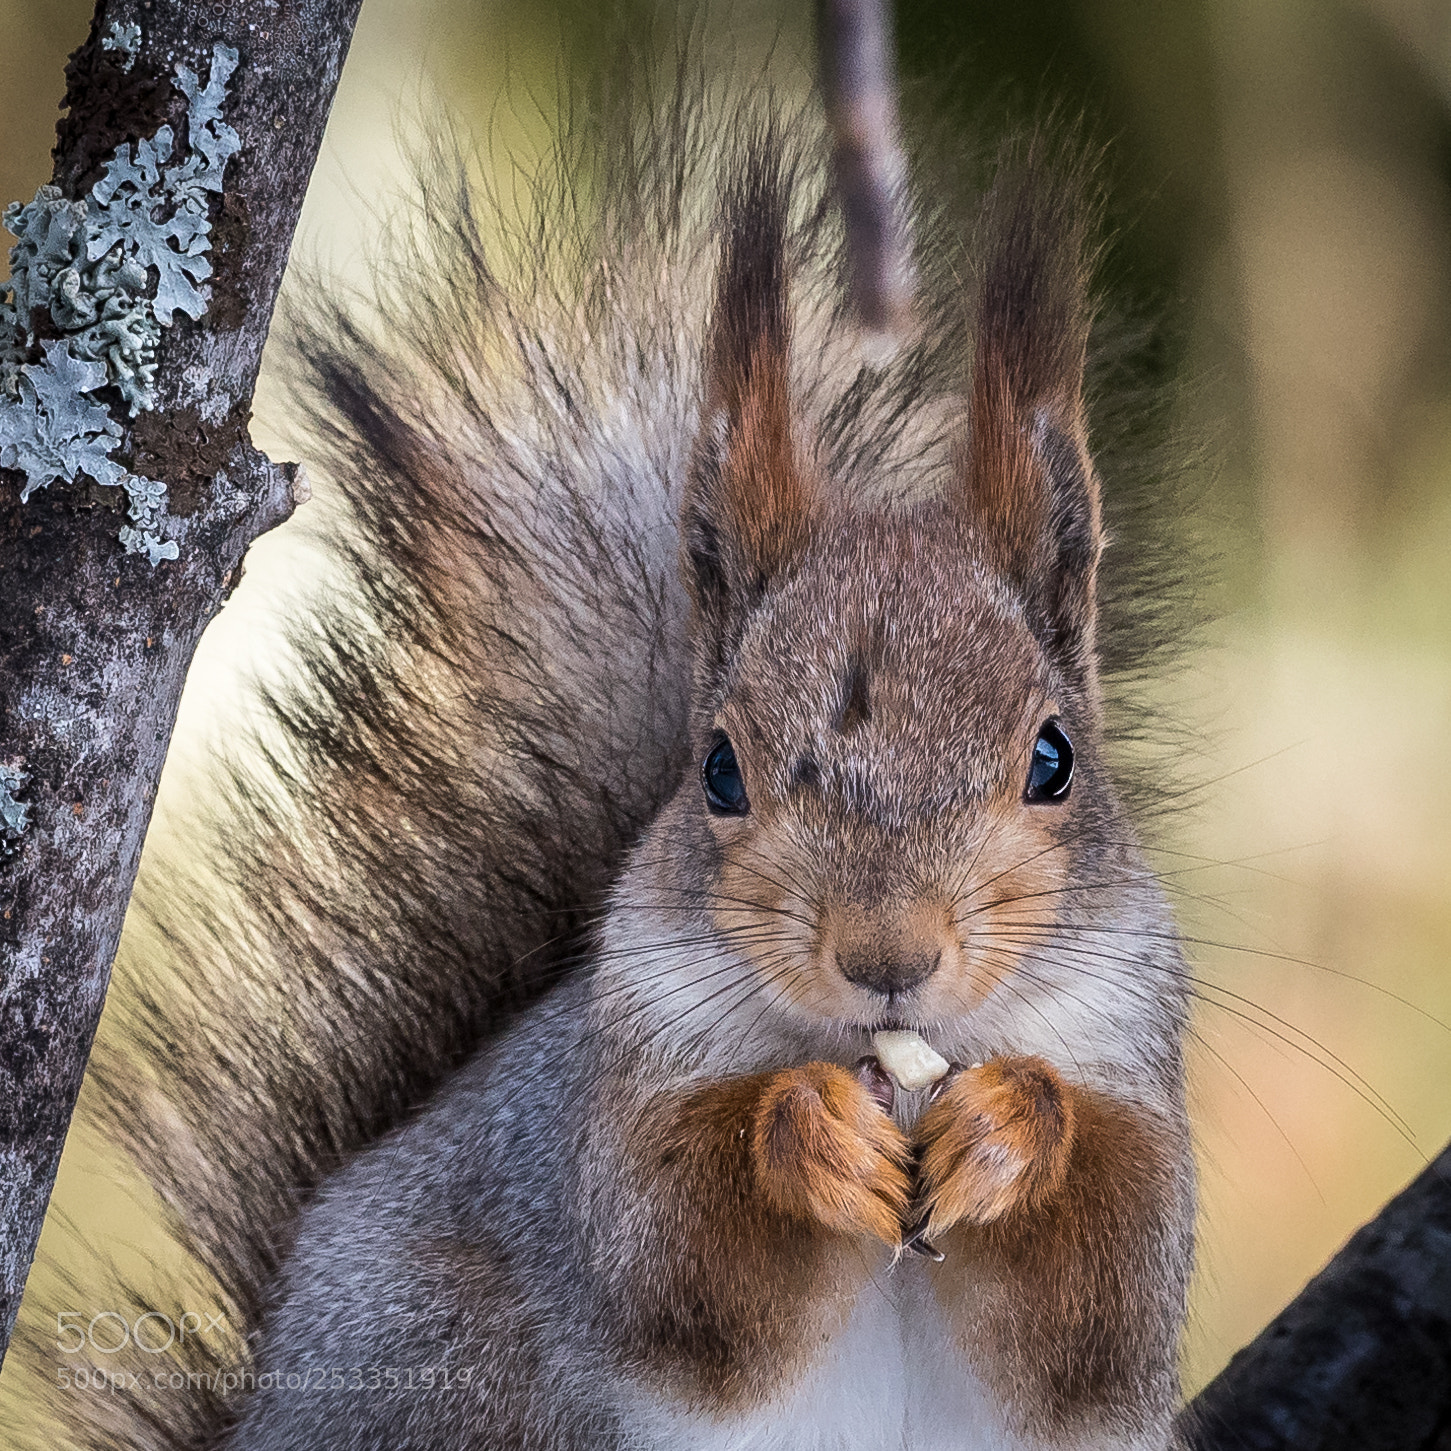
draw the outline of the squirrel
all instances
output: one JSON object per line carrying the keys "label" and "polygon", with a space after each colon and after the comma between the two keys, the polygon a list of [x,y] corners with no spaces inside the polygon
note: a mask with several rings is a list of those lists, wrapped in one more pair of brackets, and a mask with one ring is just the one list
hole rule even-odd
{"label": "squirrel", "polygon": [[[969,221],[918,175],[919,335],[885,366],[863,364],[837,286],[840,247],[817,120],[766,96],[717,104],[686,78],[653,107],[567,129],[521,211],[481,194],[457,157],[439,152],[421,198],[427,233],[405,227],[371,302],[312,297],[292,323],[314,449],[344,493],[338,564],[252,754],[235,765],[204,870],[176,858],[144,875],[140,899],[181,971],[122,977],[119,1048],[97,1050],[98,1094],[245,1338],[217,1353],[193,1341],[190,1390],[104,1401],[111,1447],[331,1448],[792,1448],[1168,1448],[1173,1430],[1195,1206],[1182,1054],[1188,978],[1172,919],[1109,765],[1109,661],[1143,665],[1105,604],[1105,510],[1095,432],[1092,189],[1034,143],[1009,151]],[[951,1066],[930,1088],[907,1088],[878,1060],[874,1034],[915,1031]]]}

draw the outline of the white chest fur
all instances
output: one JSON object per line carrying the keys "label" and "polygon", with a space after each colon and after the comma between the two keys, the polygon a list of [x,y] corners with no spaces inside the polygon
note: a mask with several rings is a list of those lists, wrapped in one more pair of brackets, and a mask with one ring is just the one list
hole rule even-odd
{"label": "white chest fur", "polygon": [[846,1325],[825,1344],[817,1363],[770,1402],[729,1421],[712,1420],[655,1400],[629,1408],[639,1420],[641,1451],[806,1451],[1026,1451],[1031,1444],[1009,1433],[986,1390],[956,1350],[927,1284],[922,1262],[909,1259],[882,1269],[860,1295]]}

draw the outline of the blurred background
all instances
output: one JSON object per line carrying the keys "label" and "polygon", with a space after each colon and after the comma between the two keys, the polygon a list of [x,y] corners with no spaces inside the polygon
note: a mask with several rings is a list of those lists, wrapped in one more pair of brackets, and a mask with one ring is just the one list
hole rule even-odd
{"label": "blurred background", "polygon": [[[1184,1370],[1189,1390],[1206,1381],[1451,1134],[1451,467],[1451,5],[1445,0],[1071,0],[900,0],[897,24],[907,112],[930,107],[934,126],[994,126],[1056,102],[1104,141],[1118,242],[1113,280],[1171,317],[1184,389],[1182,429],[1207,459],[1192,489],[1218,564],[1204,587],[1216,620],[1164,701],[1202,733],[1184,778],[1208,783],[1170,823],[1157,864],[1171,875],[1201,989],[1192,1054],[1194,1109],[1203,1183],[1200,1264]],[[300,247],[345,269],[357,259],[380,198],[402,182],[396,122],[434,91],[484,134],[502,174],[516,148],[544,138],[562,44],[587,12],[553,0],[367,0],[303,217]],[[238,706],[240,665],[266,661],[284,583],[311,566],[291,525],[253,547],[246,580],[202,643],[157,816],[192,789],[189,769]],[[45,179],[65,56],[85,36],[91,0],[0,0],[0,200],[28,199]],[[147,1208],[96,1146],[70,1145],[51,1214],[139,1262],[147,1255]],[[775,50],[783,75],[810,84],[811,7],[795,0],[732,13],[742,47]],[[263,382],[253,434],[284,455],[285,408]],[[9,1424],[22,1391],[8,1370],[0,1391],[0,1429]],[[45,1315],[49,1288],[38,1272],[22,1314]]]}

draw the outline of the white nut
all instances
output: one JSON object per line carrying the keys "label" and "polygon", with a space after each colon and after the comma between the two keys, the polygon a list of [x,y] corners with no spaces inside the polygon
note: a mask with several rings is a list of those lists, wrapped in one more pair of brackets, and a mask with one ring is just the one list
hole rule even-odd
{"label": "white nut", "polygon": [[927,1087],[942,1078],[949,1071],[950,1063],[939,1054],[917,1033],[909,1030],[882,1030],[873,1035],[873,1047],[881,1064],[902,1089],[912,1091]]}

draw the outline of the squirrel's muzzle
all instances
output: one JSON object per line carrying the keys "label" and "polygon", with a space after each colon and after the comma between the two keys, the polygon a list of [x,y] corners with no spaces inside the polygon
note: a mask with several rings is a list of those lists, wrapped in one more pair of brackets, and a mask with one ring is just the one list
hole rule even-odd
{"label": "squirrel's muzzle", "polygon": [[942,963],[944,951],[951,947],[951,918],[944,904],[925,898],[902,899],[879,895],[876,901],[834,902],[821,914],[822,945],[845,981],[890,998],[909,993],[932,977]]}
{"label": "squirrel's muzzle", "polygon": [[941,959],[941,951],[894,952],[877,949],[867,944],[855,945],[837,950],[837,963],[842,974],[848,981],[884,995],[899,995],[910,991],[925,981],[936,971]]}

